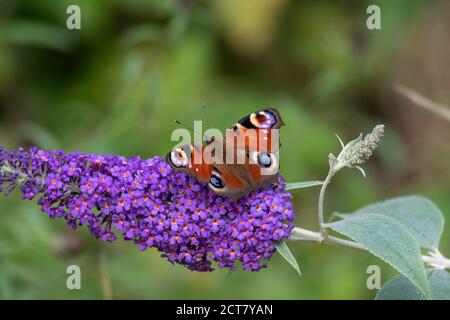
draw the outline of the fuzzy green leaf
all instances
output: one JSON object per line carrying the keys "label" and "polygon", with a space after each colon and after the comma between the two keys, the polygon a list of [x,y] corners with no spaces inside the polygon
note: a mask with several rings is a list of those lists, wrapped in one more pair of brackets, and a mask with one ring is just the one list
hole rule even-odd
{"label": "fuzzy green leaf", "polygon": [[[420,300],[424,298],[419,289],[415,286],[403,275],[398,275],[384,284],[382,288],[378,292],[375,299],[380,300]],[[434,269],[427,272],[428,280],[430,284],[431,294],[433,300],[450,300],[450,274],[443,270]]]}
{"label": "fuzzy green leaf", "polygon": [[365,214],[361,215],[355,215],[339,221],[327,224],[326,226],[350,238],[364,246],[369,252],[387,262],[404,275],[422,291],[427,298],[431,297],[430,290],[421,256],[419,247],[414,239],[410,234],[408,230],[397,221],[387,216],[378,214]]}
{"label": "fuzzy green leaf", "polygon": [[403,197],[395,198],[369,205],[358,210],[352,214],[334,214],[342,218],[350,217],[359,214],[363,214],[370,213],[388,216],[398,221],[407,229],[421,247],[432,249],[438,248],[440,238],[442,234],[444,226],[444,219],[440,210],[428,199],[421,196],[407,196]]}

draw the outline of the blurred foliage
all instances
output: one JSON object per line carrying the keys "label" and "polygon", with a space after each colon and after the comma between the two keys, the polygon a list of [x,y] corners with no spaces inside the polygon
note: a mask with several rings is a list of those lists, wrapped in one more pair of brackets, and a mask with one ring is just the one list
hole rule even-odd
{"label": "blurred foliage", "polygon": [[[212,127],[225,128],[238,119],[262,106],[271,105],[278,107],[286,123],[282,130],[281,171],[289,182],[322,179],[327,171],[327,155],[339,148],[334,132],[347,140],[381,122],[387,125],[386,137],[375,158],[366,165],[368,177],[364,180],[356,170],[339,174],[331,186],[326,201],[326,210],[350,211],[385,197],[413,193],[422,194],[432,199],[449,218],[450,152],[448,123],[413,106],[390,90],[392,82],[402,82],[443,103],[450,101],[449,56],[449,1],[401,0],[396,1],[230,0],[201,1],[191,0],[166,1],[148,0],[21,0],[2,0],[0,4],[0,144],[9,149],[31,145],[48,149],[59,148],[69,151],[150,156],[165,154],[174,144],[169,138],[177,119],[187,124],[202,117],[201,104],[206,104]],[[290,247],[300,264],[302,278],[278,255],[273,256],[267,269],[258,273],[217,271],[208,274],[194,273],[168,263],[153,251],[139,252],[134,244],[121,241],[109,244],[94,240],[86,231],[71,231],[60,221],[50,221],[33,203],[21,200],[16,194],[0,200],[0,298],[102,298],[100,253],[106,253],[114,298],[236,298],[257,299],[372,298],[375,293],[366,288],[366,267],[372,263],[382,266],[383,283],[395,274],[394,270],[368,254],[308,243],[291,243]],[[299,226],[316,229],[316,189],[293,191]],[[382,7],[382,30],[371,31],[366,28],[366,6],[377,3]],[[82,290],[66,290],[66,266],[78,264],[82,271]],[[81,6],[81,30],[66,30],[66,8],[70,3]],[[443,254],[450,255],[448,226],[441,243]]]}

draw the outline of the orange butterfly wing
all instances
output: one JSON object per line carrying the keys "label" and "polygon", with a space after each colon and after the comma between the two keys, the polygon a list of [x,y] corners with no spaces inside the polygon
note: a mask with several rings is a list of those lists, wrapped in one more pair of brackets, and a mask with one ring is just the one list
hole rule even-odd
{"label": "orange butterfly wing", "polygon": [[[173,149],[167,156],[168,162],[177,170],[186,172],[203,182],[208,182],[208,187],[216,194],[236,199],[259,187],[263,187],[275,181],[278,170],[278,158],[276,154],[279,147],[278,132],[271,129],[278,129],[284,124],[276,109],[270,108],[246,116],[229,129],[223,139],[211,141],[205,146],[184,146],[189,152],[183,151],[181,147]],[[206,160],[206,154],[216,147],[222,147],[222,154],[217,156],[216,161]],[[233,152],[234,163],[228,163],[227,158],[228,152]],[[262,172],[263,166],[266,170],[264,175]],[[206,152],[205,147],[211,148]],[[212,151],[213,156],[218,154]]]}

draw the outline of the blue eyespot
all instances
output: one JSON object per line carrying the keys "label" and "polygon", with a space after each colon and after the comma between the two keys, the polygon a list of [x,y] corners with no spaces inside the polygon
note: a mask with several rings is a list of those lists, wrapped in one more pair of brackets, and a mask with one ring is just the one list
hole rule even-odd
{"label": "blue eyespot", "polygon": [[272,164],[272,159],[270,155],[271,154],[265,153],[260,153],[258,156],[258,162],[261,166],[265,168],[269,168]]}
{"label": "blue eyespot", "polygon": [[218,176],[213,174],[210,179],[210,184],[214,187],[220,189],[225,187],[223,180]]}

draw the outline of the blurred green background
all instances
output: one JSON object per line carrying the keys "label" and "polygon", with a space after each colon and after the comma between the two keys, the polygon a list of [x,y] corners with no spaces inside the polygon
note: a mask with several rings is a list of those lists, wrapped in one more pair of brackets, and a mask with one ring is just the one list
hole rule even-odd
{"label": "blurred green background", "polygon": [[[365,167],[369,176],[364,180],[356,170],[347,170],[338,175],[329,189],[326,201],[326,211],[352,211],[363,205],[389,197],[414,193],[430,197],[450,219],[450,124],[442,119],[415,106],[392,90],[392,83],[402,83],[443,104],[450,104],[450,2],[418,0],[374,1],[217,0],[213,1],[121,0],[76,0],[14,1],[2,0],[0,4],[0,144],[9,149],[31,145],[47,149],[143,156],[163,155],[175,144],[169,140],[177,119],[187,124],[202,118],[202,105],[206,103],[210,125],[222,129],[262,106],[277,106],[287,125],[282,129],[281,172],[289,182],[323,179],[328,169],[327,153],[340,151],[334,132],[348,140],[380,123],[387,124],[386,136],[375,156]],[[19,191],[0,201],[0,299],[106,298],[110,284],[113,298],[164,299],[182,298],[311,299],[370,299],[376,293],[366,288],[366,268],[372,264],[381,265],[383,283],[396,274],[393,269],[368,254],[345,249],[306,243],[289,243],[303,273],[302,278],[276,253],[267,268],[259,272],[217,270],[211,273],[193,273],[180,266],[171,266],[153,250],[140,253],[132,242],[117,241],[111,244],[93,239],[85,230],[71,231],[63,221],[49,220],[33,202],[20,200]],[[298,225],[317,230],[316,207],[318,188],[293,191]],[[82,289],[70,291],[66,287],[66,267],[72,264],[80,265],[82,273]],[[371,4],[380,4],[382,30],[366,29],[366,8]],[[81,7],[81,30],[68,30],[66,8],[71,3]],[[446,227],[440,250],[450,256],[450,227]]]}

